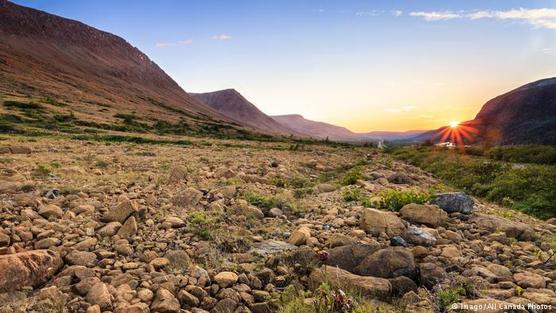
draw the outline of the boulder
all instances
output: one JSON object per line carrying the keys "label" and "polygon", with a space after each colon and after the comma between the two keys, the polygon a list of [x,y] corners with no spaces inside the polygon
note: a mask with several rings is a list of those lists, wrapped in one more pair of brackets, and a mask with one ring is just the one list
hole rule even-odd
{"label": "boulder", "polygon": [[298,246],[306,244],[308,239],[311,237],[311,232],[309,228],[304,226],[301,227],[292,232],[288,240],[288,243]]}
{"label": "boulder", "polygon": [[511,281],[512,279],[512,272],[506,267],[502,265],[494,264],[489,264],[486,268],[492,273],[493,273],[498,281]]}
{"label": "boulder", "polygon": [[412,180],[407,174],[398,172],[391,175],[387,178],[388,182],[395,184],[411,184],[412,182]]}
{"label": "boulder", "polygon": [[431,203],[437,205],[445,211],[449,213],[453,213],[457,212],[465,214],[469,214],[472,213],[474,206],[474,200],[468,195],[463,192],[450,192],[444,193],[437,194]]}
{"label": "boulder", "polygon": [[85,251],[73,250],[64,257],[65,260],[68,264],[73,265],[79,265],[88,267],[92,267],[96,265],[97,259],[96,253]]}
{"label": "boulder", "polygon": [[118,231],[117,234],[118,235],[122,238],[128,239],[134,236],[137,232],[137,225],[135,217],[131,216],[130,216]]}
{"label": "boulder", "polygon": [[412,223],[422,224],[433,227],[437,227],[443,225],[448,219],[448,215],[445,211],[441,209],[436,205],[407,204],[399,211],[403,219]]}
{"label": "boulder", "polygon": [[319,193],[326,193],[335,191],[337,188],[336,186],[331,184],[325,183],[320,183],[322,184],[318,184],[315,188],[318,194]]}
{"label": "boulder", "polygon": [[48,250],[34,250],[14,254],[0,255],[0,292],[16,290],[20,289],[25,286],[38,286],[49,280],[63,265],[61,257],[55,252]]}
{"label": "boulder", "polygon": [[91,287],[86,296],[86,299],[90,304],[97,305],[103,310],[107,310],[111,309],[112,305],[112,297],[106,284],[102,282],[98,282]]}
{"label": "boulder", "polygon": [[391,295],[392,287],[389,281],[383,278],[366,276],[360,276],[335,267],[325,265],[312,271],[309,278],[310,281],[313,286],[318,286],[322,283],[325,282],[336,288],[339,288],[352,290],[364,296],[371,297],[387,298]]}
{"label": "boulder", "polygon": [[513,275],[513,279],[517,285],[518,285],[523,288],[545,288],[546,284],[545,278],[542,276],[538,274],[530,272],[523,272],[521,273],[517,273]]}
{"label": "boulder", "polygon": [[188,175],[188,171],[186,167],[178,165],[175,165],[170,168],[168,178],[168,182],[171,183],[176,183],[184,181],[186,181]]}
{"label": "boulder", "polygon": [[501,231],[505,233],[507,237],[515,238],[521,241],[533,241],[535,238],[535,231],[528,225],[524,223],[511,221],[502,217],[492,215],[488,215],[477,213],[470,219],[470,222],[476,224],[480,228],[493,232]]}
{"label": "boulder", "polygon": [[400,235],[405,231],[406,227],[400,218],[391,212],[386,212],[375,209],[366,208],[362,210],[360,223],[360,227],[368,233],[378,237],[381,233],[385,233],[389,236],[393,236]]}
{"label": "boulder", "polygon": [[41,206],[38,213],[42,216],[47,219],[51,218],[60,218],[63,216],[64,212],[61,208],[56,205],[52,204],[49,205]]}
{"label": "boulder", "polygon": [[153,301],[151,305],[151,312],[168,313],[180,313],[180,304],[177,298],[168,290],[160,287],[157,291]]}
{"label": "boulder", "polygon": [[328,250],[328,255],[324,263],[331,266],[336,266],[343,269],[348,270],[352,270],[358,265],[369,255],[380,249],[380,245],[377,241],[373,244],[359,243],[343,246],[338,247]]}
{"label": "boulder", "polygon": [[130,200],[126,199],[124,201],[120,202],[117,206],[112,208],[103,216],[102,220],[106,222],[115,222],[124,223],[129,216],[134,213],[137,212],[137,208],[134,202]]}
{"label": "boulder", "polygon": [[437,240],[431,233],[422,228],[414,226],[410,226],[405,232],[402,237],[408,242],[415,245],[428,246],[434,246]]}
{"label": "boulder", "polygon": [[214,280],[221,288],[225,288],[231,286],[236,283],[238,279],[238,275],[232,272],[221,272],[214,276]]}
{"label": "boulder", "polygon": [[188,187],[172,197],[171,201],[175,206],[186,208],[195,206],[199,203],[203,196],[202,192],[192,187]]}
{"label": "boulder", "polygon": [[447,278],[447,274],[445,270],[441,267],[433,263],[423,263],[419,265],[420,281],[426,288],[431,289],[436,285],[440,283]]}
{"label": "boulder", "polygon": [[356,267],[354,272],[361,275],[389,278],[401,276],[406,276],[412,278],[416,275],[416,268],[413,255],[409,250],[402,247],[391,247],[379,250],[368,256]]}

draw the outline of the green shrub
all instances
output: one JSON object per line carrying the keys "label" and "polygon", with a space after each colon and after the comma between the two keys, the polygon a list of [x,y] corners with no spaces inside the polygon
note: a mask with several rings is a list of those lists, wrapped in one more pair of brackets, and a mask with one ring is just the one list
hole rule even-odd
{"label": "green shrub", "polygon": [[353,167],[353,168],[347,171],[341,179],[340,182],[343,185],[351,185],[355,184],[358,180],[362,178],[362,172],[360,167]]}
{"label": "green shrub", "polygon": [[348,202],[352,202],[361,200],[362,196],[361,189],[359,188],[347,188],[343,191],[342,195],[344,200]]}
{"label": "green shrub", "polygon": [[202,239],[207,240],[211,238],[210,230],[209,229],[210,221],[204,212],[196,211],[191,213],[188,217],[189,226],[192,228],[194,233]]}
{"label": "green shrub", "polygon": [[390,189],[380,193],[384,201],[382,209],[383,208],[395,211],[399,211],[404,205],[412,203],[421,204],[425,203],[431,198],[431,194],[421,192],[414,190],[394,190]]}
{"label": "green shrub", "polygon": [[255,192],[247,192],[245,196],[246,200],[252,205],[263,208],[268,208],[268,209],[272,208],[276,206],[276,199],[272,197],[259,194]]}
{"label": "green shrub", "polygon": [[41,111],[45,108],[42,105],[32,102],[9,101],[8,101],[4,101],[3,105],[7,108],[13,108],[21,110],[34,110]]}

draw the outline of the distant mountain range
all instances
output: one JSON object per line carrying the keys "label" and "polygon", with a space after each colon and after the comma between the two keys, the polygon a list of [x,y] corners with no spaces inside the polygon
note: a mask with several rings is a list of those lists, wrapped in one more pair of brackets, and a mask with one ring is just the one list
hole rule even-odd
{"label": "distant mountain range", "polygon": [[461,137],[461,142],[468,144],[486,142],[492,144],[543,144],[556,145],[556,77],[536,81],[522,86],[494,98],[485,103],[482,108],[473,120],[464,122],[456,129],[444,127],[415,136],[412,140],[419,141],[431,140],[435,142],[450,140],[457,140]]}
{"label": "distant mountain range", "polygon": [[422,133],[424,131],[392,132],[383,131],[364,133],[355,133],[346,128],[323,122],[309,120],[298,114],[294,114],[273,116],[269,116],[264,113],[237,91],[234,89],[225,89],[225,90],[203,93],[189,93],[195,98],[215,110],[240,123],[271,134],[290,135],[301,137],[308,137],[318,139],[326,139],[338,141],[360,142],[365,141],[406,139]]}
{"label": "distant mountain range", "polygon": [[[189,94],[143,53],[118,36],[93,28],[82,23],[18,5],[5,0],[0,0],[0,100],[24,100],[28,102],[54,103],[49,107],[53,114],[70,112],[83,120],[98,122],[113,121],[118,115],[127,114],[151,125],[161,122],[177,122],[193,129],[207,129],[213,132],[248,131],[279,135],[354,142],[377,140],[436,141],[458,140],[464,143],[489,142],[495,144],[511,144],[534,143],[556,145],[556,78],[543,79],[523,86],[488,101],[473,120],[465,122],[455,129],[444,127],[431,131],[381,132],[356,133],[345,128],[327,123],[309,120],[298,114],[268,116],[234,89],[230,89],[205,93]],[[56,103],[62,103],[67,109],[54,108]],[[6,109],[0,106],[0,113],[9,115]]]}

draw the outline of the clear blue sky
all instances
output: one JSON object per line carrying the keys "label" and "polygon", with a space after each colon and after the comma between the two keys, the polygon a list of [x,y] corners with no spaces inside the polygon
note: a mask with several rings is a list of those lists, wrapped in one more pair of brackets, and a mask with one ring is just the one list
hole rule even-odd
{"label": "clear blue sky", "polygon": [[202,92],[234,87],[265,112],[271,114],[301,113],[308,118],[340,124],[356,131],[424,129],[444,125],[453,120],[471,119],[486,100],[526,82],[556,75],[556,1],[306,1],[302,0],[202,1],[164,0],[157,1],[127,0],[114,1],[16,0],[14,2],[80,21],[122,37],[147,54],[187,91]]}

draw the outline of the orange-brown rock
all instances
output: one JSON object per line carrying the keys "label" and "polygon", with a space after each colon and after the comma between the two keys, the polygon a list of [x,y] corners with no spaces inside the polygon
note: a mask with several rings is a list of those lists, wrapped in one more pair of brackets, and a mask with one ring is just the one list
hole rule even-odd
{"label": "orange-brown rock", "polygon": [[55,252],[48,250],[34,250],[14,254],[0,255],[0,292],[17,290],[25,286],[35,286],[43,284],[49,279],[62,267],[63,263],[61,257]]}

